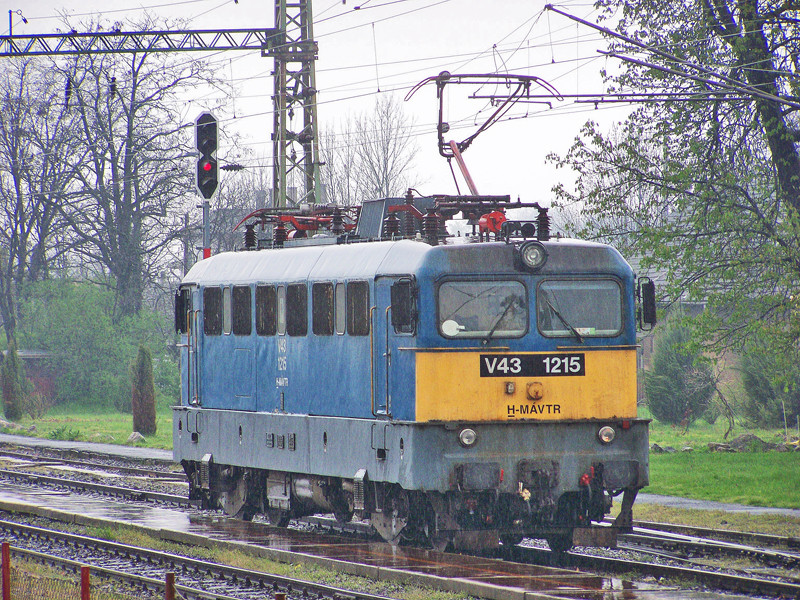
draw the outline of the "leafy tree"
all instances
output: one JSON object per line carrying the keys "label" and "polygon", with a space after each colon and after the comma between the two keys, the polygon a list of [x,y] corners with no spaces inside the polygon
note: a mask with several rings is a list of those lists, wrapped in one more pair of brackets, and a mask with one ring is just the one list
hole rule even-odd
{"label": "leafy tree", "polygon": [[626,57],[635,52],[638,62],[626,62],[618,75],[608,76],[609,90],[666,94],[663,101],[646,103],[635,110],[619,128],[607,135],[590,121],[560,164],[577,170],[578,179],[575,189],[558,188],[561,204],[581,207],[584,233],[616,241],[626,252],[644,257],[643,267],[664,270],[668,279],[665,299],[705,301],[708,308],[696,322],[697,337],[710,349],[741,349],[748,340],[758,338],[787,353],[797,346],[799,335],[797,281],[800,276],[800,160],[795,142],[800,138],[797,95],[800,48],[800,27],[795,4],[775,1],[727,0],[695,2],[673,2],[608,0],[600,3],[606,17],[614,16],[617,32],[627,37],[609,37],[611,50]]}
{"label": "leafy tree", "polygon": [[782,364],[782,357],[772,356],[764,345],[754,343],[747,346],[741,358],[742,383],[747,396],[740,406],[741,414],[753,425],[765,427],[781,427],[794,424],[800,412],[800,373],[796,365],[792,366]]}
{"label": "leafy tree", "polygon": [[699,361],[699,357],[691,353],[687,348],[691,332],[685,327],[673,324],[664,328],[659,336],[654,350],[651,370],[645,372],[644,388],[648,406],[654,417],[660,421],[671,424],[689,424],[704,414],[714,390],[714,382],[710,366]]}
{"label": "leafy tree", "polygon": [[[20,338],[27,346],[47,351],[51,356],[50,365],[53,372],[58,373],[56,394],[58,402],[73,401],[89,401],[108,406],[125,407],[121,399],[131,399],[128,366],[136,355],[138,346],[145,345],[158,360],[159,368],[155,370],[163,381],[175,376],[174,358],[168,353],[167,340],[171,340],[166,317],[143,309],[139,315],[113,322],[114,292],[93,284],[56,280],[29,285],[21,307]],[[166,392],[171,396],[175,394],[175,383]]]}
{"label": "leafy tree", "polygon": [[25,403],[26,387],[26,381],[23,363],[19,358],[15,342],[12,338],[8,345],[8,349],[0,369],[0,378],[2,382],[3,409],[6,418],[11,421],[16,421],[20,419],[23,413],[23,407]]}
{"label": "leafy tree", "polygon": [[136,359],[131,365],[132,398],[131,403],[133,418],[133,431],[137,431],[143,435],[152,435],[156,433],[155,391],[151,354],[146,347],[139,347]]}

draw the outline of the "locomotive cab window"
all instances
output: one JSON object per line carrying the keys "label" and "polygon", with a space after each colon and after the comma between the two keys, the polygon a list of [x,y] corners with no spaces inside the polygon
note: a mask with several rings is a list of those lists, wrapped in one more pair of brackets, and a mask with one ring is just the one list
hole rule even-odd
{"label": "locomotive cab window", "polygon": [[189,321],[188,314],[192,311],[191,292],[189,288],[183,288],[176,292],[175,297],[175,329],[176,333],[187,333],[189,329]]}
{"label": "locomotive cab window", "polygon": [[440,334],[448,338],[516,338],[524,336],[528,327],[528,304],[525,286],[517,281],[445,281],[438,288],[438,322]]}
{"label": "locomotive cab window", "polygon": [[283,286],[278,286],[277,291],[277,335],[286,335],[287,312],[286,309],[286,288]]}
{"label": "locomotive cab window", "polygon": [[391,286],[391,320],[395,332],[413,334],[416,327],[416,306],[415,291],[412,279],[400,279]]}
{"label": "locomotive cab window", "polygon": [[204,331],[205,335],[220,335],[222,332],[222,289],[218,287],[208,287],[203,290],[203,313]]}
{"label": "locomotive cab window", "polygon": [[604,279],[602,280],[547,280],[540,283],[537,292],[537,319],[539,331],[546,337],[609,337],[619,335],[622,330],[622,288],[616,280]]}

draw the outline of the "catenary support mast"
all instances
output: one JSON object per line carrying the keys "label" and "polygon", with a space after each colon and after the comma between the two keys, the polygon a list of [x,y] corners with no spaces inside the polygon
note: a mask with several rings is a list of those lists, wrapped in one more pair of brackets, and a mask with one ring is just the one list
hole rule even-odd
{"label": "catenary support mast", "polygon": [[[113,31],[86,33],[71,32],[67,33],[0,36],[0,57],[15,56],[47,56],[116,53],[246,50],[260,50],[262,56],[274,58],[274,128],[272,133],[273,149],[273,205],[278,206],[301,202],[313,204],[319,201],[319,170],[315,70],[314,66],[318,51],[314,40],[310,0],[275,0],[275,27],[267,29],[187,30],[136,32]],[[290,131],[296,109],[302,112],[302,128],[298,131]],[[297,192],[298,184],[303,191]]]}

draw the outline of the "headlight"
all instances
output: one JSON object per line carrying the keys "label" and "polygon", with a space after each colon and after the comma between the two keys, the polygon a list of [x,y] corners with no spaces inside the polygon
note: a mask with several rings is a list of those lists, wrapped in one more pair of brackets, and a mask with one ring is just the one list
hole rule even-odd
{"label": "headlight", "polygon": [[474,430],[469,428],[465,428],[459,432],[459,441],[462,446],[467,447],[474,445],[477,440],[477,434]]}
{"label": "headlight", "polygon": [[543,266],[547,259],[547,252],[544,246],[539,241],[527,241],[522,244],[520,248],[520,257],[523,264],[528,268],[532,270],[537,270]]}
{"label": "headlight", "polygon": [[609,444],[614,440],[616,435],[615,431],[612,427],[608,426],[603,426],[598,432],[598,437],[601,442],[605,444]]}

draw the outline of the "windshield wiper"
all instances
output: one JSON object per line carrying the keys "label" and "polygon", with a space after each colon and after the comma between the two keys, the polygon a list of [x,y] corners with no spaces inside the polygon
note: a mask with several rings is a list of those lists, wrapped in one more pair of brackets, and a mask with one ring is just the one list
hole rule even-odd
{"label": "windshield wiper", "polygon": [[515,296],[510,298],[508,304],[503,312],[493,325],[484,340],[484,344],[488,344],[496,330],[500,324],[505,318],[514,304],[520,302],[520,298]]}
{"label": "windshield wiper", "polygon": [[579,333],[565,318],[553,305],[548,299],[544,299],[546,303],[551,310],[568,329],[575,337],[579,343],[583,343],[583,338]]}

